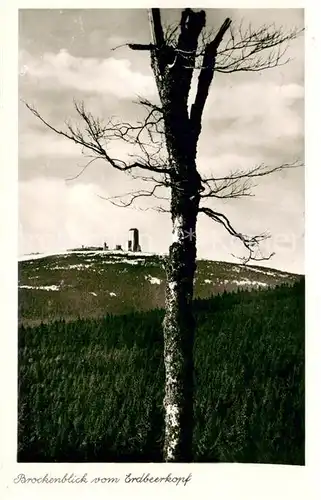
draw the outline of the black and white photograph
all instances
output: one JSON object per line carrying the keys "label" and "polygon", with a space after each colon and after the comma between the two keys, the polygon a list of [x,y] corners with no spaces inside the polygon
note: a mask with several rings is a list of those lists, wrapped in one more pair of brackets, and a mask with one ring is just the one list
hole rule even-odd
{"label": "black and white photograph", "polygon": [[305,465],[305,148],[304,115],[305,13],[303,8],[118,8],[96,9],[25,8],[19,10],[18,71],[18,332],[17,463],[216,463]]}

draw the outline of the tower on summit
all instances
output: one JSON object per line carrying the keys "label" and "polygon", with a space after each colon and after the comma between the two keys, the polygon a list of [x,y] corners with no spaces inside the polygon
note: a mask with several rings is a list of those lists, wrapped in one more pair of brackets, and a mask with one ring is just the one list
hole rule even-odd
{"label": "tower on summit", "polygon": [[139,232],[137,228],[132,228],[129,230],[128,245],[128,251],[138,252],[142,250],[141,249],[139,243]]}

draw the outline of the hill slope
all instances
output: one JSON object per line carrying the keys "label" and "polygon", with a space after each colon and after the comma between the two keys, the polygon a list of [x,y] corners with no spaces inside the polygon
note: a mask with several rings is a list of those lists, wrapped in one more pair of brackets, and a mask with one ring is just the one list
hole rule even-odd
{"label": "hill slope", "polygon": [[[165,288],[165,276],[161,256],[151,254],[102,251],[71,251],[55,255],[47,256],[36,255],[23,259],[19,263],[19,321],[25,324],[36,324],[42,321],[50,321],[61,318],[70,320],[80,317],[98,317],[109,313],[120,314],[136,310],[148,310],[164,306]],[[265,288],[285,283],[294,283],[301,276],[272,269],[205,260],[198,260],[195,284],[195,297],[204,298],[226,291],[232,291],[239,288],[251,289],[260,287]]]}

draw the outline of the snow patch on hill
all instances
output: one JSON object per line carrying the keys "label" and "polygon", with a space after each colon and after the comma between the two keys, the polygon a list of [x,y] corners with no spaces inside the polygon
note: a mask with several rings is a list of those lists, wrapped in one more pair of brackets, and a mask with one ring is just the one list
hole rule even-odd
{"label": "snow patch on hill", "polygon": [[51,267],[51,270],[64,270],[75,269],[80,270],[92,267],[95,264],[83,264],[79,263],[81,264],[71,264],[67,266],[57,266]]}
{"label": "snow patch on hill", "polygon": [[150,275],[146,276],[145,275],[145,280],[147,280],[152,284],[159,284],[157,285],[161,284],[162,280],[156,277],[154,277]]}
{"label": "snow patch on hill", "polygon": [[255,272],[257,273],[261,273],[269,276],[273,276],[274,277],[278,275],[274,272],[273,272],[266,270],[255,268],[253,268],[249,267],[250,270]]}
{"label": "snow patch on hill", "polygon": [[56,285],[49,285],[37,286],[23,285],[19,285],[19,288],[23,289],[36,289],[48,291],[59,291],[60,289],[60,287]]}
{"label": "snow patch on hill", "polygon": [[122,258],[123,257],[133,256],[138,257],[149,257],[159,255],[155,253],[149,252],[128,252],[120,250],[63,250],[65,251],[52,252],[32,254],[23,255],[18,257],[18,262],[27,261],[31,261],[41,259],[47,257],[61,256],[66,257],[73,255],[80,256],[84,255],[91,256],[99,255],[104,256],[113,256]]}
{"label": "snow patch on hill", "polygon": [[268,283],[252,280],[246,278],[242,280],[234,280],[236,279],[230,280],[224,280],[224,284],[235,284],[239,286],[257,286],[268,287]]}

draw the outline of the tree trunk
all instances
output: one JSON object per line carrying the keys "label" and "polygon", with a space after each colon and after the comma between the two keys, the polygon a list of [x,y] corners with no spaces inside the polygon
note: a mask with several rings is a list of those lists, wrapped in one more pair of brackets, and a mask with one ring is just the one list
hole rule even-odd
{"label": "tree trunk", "polygon": [[182,82],[172,74],[162,88],[161,97],[164,116],[166,143],[171,169],[170,177],[171,183],[171,211],[173,240],[169,249],[165,307],[165,315],[163,324],[165,377],[165,396],[164,400],[165,422],[164,462],[191,462],[193,458],[192,449],[193,419],[193,384],[194,374],[193,355],[194,333],[195,327],[192,309],[193,289],[193,281],[196,268],[196,222],[200,198],[201,180],[196,168],[196,146],[189,119],[187,105],[180,87]]}
{"label": "tree trunk", "polygon": [[192,308],[194,274],[196,269],[196,239],[195,235],[199,194],[197,190],[198,185],[192,181],[195,161],[194,165],[189,166],[190,179],[186,181],[189,187],[183,187],[184,182],[179,182],[176,188],[172,188],[172,229],[173,239],[170,247],[166,271],[167,275],[165,310],[165,315],[163,323],[164,343],[165,387],[164,407],[165,413],[165,427],[164,462],[189,462],[193,461],[192,446],[193,424],[193,383],[194,377],[193,350],[195,325]]}
{"label": "tree trunk", "polygon": [[170,167],[171,191],[171,210],[173,229],[173,241],[170,247],[166,271],[167,275],[165,314],[163,325],[164,339],[165,386],[164,408],[165,412],[165,428],[164,461],[171,462],[192,462],[193,402],[193,380],[194,376],[193,357],[194,332],[195,328],[192,310],[193,282],[196,265],[196,222],[200,198],[201,180],[196,168],[196,157],[197,135],[190,120],[188,108],[188,100],[195,63],[198,38],[205,24],[205,11],[195,12],[188,8],[182,12],[179,37],[175,49],[166,43],[161,23],[159,8],[150,10],[150,23],[152,34],[153,48],[151,52],[151,62],[162,106],[166,144]]}

